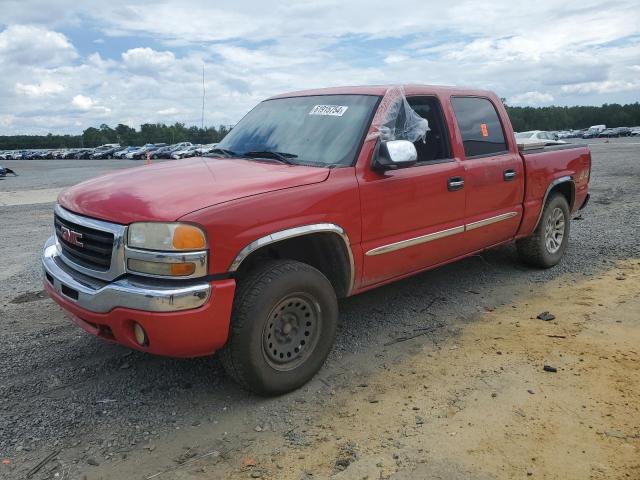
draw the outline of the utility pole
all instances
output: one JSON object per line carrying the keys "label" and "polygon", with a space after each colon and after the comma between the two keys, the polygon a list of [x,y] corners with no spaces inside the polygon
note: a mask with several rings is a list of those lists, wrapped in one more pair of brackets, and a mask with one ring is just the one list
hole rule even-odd
{"label": "utility pole", "polygon": [[205,65],[203,62],[202,71],[202,102],[201,123],[201,129],[204,130],[204,119],[205,99],[205,73],[204,69]]}

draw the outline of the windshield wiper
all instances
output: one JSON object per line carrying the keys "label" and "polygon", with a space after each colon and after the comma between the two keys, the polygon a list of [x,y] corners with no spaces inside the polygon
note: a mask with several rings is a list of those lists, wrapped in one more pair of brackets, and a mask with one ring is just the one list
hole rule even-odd
{"label": "windshield wiper", "polygon": [[290,165],[296,165],[296,163],[290,160],[293,158],[297,158],[299,156],[294,154],[289,153],[266,150],[262,151],[249,151],[244,153],[243,156],[254,158],[271,158],[279,161],[282,163]]}
{"label": "windshield wiper", "polygon": [[205,154],[208,156],[213,154],[214,155],[222,156],[226,158],[236,157],[240,155],[239,154],[230,150],[221,148],[216,148]]}

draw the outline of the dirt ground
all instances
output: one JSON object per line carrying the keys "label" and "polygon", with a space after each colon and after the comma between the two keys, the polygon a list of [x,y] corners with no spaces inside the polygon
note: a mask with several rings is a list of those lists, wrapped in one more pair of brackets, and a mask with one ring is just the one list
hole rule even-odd
{"label": "dirt ground", "polygon": [[[225,447],[193,453],[187,448],[173,465],[141,476],[140,471],[152,472],[153,464],[147,456],[98,469],[87,478],[235,479],[256,478],[291,480],[333,479],[510,479],[514,478],[575,479],[640,479],[640,259],[625,261],[597,275],[564,276],[520,295],[515,303],[488,309],[458,334],[443,341],[421,342],[431,330],[417,331],[415,338],[401,337],[385,345],[387,350],[402,349],[406,354],[403,360],[364,377],[362,382],[330,391],[322,400],[322,408],[290,408],[293,427],[284,435],[269,428],[268,423],[256,426],[254,436],[246,438],[242,446]],[[551,306],[554,320],[536,318]],[[187,434],[181,440],[191,445],[196,441]]]}
{"label": "dirt ground", "polygon": [[[387,347],[413,350],[404,361],[367,378],[366,382],[341,391],[332,391],[323,408],[292,430],[305,439],[297,448],[287,448],[282,436],[261,433],[259,447],[231,460],[237,468],[227,473],[228,478],[310,479],[315,478],[358,479],[455,479],[534,478],[557,479],[639,479],[640,475],[640,260],[629,260],[593,278],[563,277],[518,299],[517,303],[486,311],[480,320],[466,326],[459,337],[439,344],[421,345],[412,338]],[[196,461],[183,472],[181,468],[164,474],[166,478],[219,478],[214,472],[217,459],[225,459],[222,451]],[[552,304],[554,320],[546,321],[536,318]],[[546,372],[545,366],[558,370]]]}

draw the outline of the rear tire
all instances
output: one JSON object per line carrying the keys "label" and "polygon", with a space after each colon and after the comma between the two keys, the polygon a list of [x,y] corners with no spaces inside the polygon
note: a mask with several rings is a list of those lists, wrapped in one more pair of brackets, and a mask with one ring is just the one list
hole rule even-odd
{"label": "rear tire", "polygon": [[562,194],[556,193],[548,199],[545,205],[538,225],[532,235],[516,242],[517,251],[521,260],[530,265],[541,268],[549,268],[559,263],[564,254],[568,244],[570,229],[570,215],[569,206],[566,199]]}
{"label": "rear tire", "polygon": [[239,281],[234,302],[229,339],[220,352],[221,361],[228,375],[246,389],[261,395],[279,395],[298,388],[308,382],[322,366],[333,345],[337,329],[338,309],[335,291],[327,278],[318,270],[301,262],[285,260],[265,262]]}

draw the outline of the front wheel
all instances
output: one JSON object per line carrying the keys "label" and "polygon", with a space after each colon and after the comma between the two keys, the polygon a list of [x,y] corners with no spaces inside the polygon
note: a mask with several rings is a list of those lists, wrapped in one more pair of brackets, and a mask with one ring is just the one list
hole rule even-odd
{"label": "front wheel", "polygon": [[565,197],[560,194],[556,194],[549,198],[545,206],[539,223],[532,235],[516,242],[519,257],[526,263],[541,268],[549,268],[559,263],[565,252],[568,245],[570,226],[570,215],[569,206]]}
{"label": "front wheel", "polygon": [[335,339],[338,315],[337,299],[331,283],[320,271],[306,264],[294,261],[268,261],[239,280],[233,311],[229,339],[220,353],[222,362],[227,374],[245,388],[261,395],[273,395],[282,394],[300,387],[310,380],[321,367],[329,353]]}

